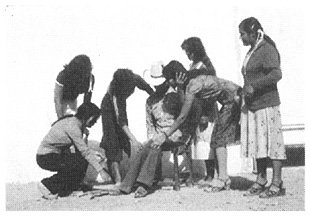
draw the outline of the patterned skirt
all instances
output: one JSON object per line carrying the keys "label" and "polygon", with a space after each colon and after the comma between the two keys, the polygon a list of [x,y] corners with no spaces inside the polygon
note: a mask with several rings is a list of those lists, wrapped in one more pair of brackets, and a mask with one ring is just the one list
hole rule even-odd
{"label": "patterned skirt", "polygon": [[281,116],[279,106],[273,106],[275,107],[270,107],[253,112],[246,110],[242,112],[240,120],[241,124],[241,153],[243,157],[265,158],[268,157],[274,159],[285,160],[286,156],[285,147],[283,138],[282,129]]}

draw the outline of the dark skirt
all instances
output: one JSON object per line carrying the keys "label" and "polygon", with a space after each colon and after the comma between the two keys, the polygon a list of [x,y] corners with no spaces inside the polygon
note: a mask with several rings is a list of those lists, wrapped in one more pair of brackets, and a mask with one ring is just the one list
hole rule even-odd
{"label": "dark skirt", "polygon": [[235,142],[240,139],[240,126],[239,122],[240,118],[240,108],[238,104],[234,103],[230,103],[225,105],[221,108],[221,109],[218,114],[218,118],[216,119],[215,124],[212,135],[211,142],[211,148],[226,147],[227,144],[230,144]]}
{"label": "dark skirt", "polygon": [[99,147],[104,148],[107,159],[112,162],[120,162],[123,158],[123,150],[130,158],[131,152],[130,142],[129,139],[117,122],[117,120],[111,96],[108,94],[106,94],[102,101],[101,106],[103,136]]}

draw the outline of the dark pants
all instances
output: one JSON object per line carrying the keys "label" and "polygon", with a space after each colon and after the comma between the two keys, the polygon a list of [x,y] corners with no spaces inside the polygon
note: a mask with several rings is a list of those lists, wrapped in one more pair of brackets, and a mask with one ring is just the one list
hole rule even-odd
{"label": "dark pants", "polygon": [[79,152],[75,153],[57,154],[53,153],[44,155],[37,155],[36,157],[38,165],[43,169],[56,172],[58,173],[48,178],[44,178],[41,182],[46,187],[54,194],[58,194],[60,196],[67,196],[73,191],[79,188],[82,181],[85,175],[87,168],[88,164],[87,160],[83,158],[81,154]]}
{"label": "dark pants", "polygon": [[156,169],[161,159],[161,156],[162,148],[158,149],[155,149],[151,148],[151,142],[148,142],[143,148],[135,157],[132,161],[130,165],[130,168],[121,184],[120,190],[126,193],[130,193],[131,192],[133,187],[136,182],[141,183],[149,187],[151,187],[153,183],[156,171]]}

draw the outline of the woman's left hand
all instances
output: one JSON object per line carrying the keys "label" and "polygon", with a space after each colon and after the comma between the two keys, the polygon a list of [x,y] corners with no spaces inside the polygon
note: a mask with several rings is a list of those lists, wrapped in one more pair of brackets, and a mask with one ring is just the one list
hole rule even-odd
{"label": "woman's left hand", "polygon": [[166,138],[166,135],[163,133],[155,135],[152,139],[153,143],[152,142],[151,147],[155,149],[159,149],[161,145],[165,142]]}
{"label": "woman's left hand", "polygon": [[246,85],[242,90],[243,94],[247,97],[251,97],[254,93],[254,88],[250,85]]}

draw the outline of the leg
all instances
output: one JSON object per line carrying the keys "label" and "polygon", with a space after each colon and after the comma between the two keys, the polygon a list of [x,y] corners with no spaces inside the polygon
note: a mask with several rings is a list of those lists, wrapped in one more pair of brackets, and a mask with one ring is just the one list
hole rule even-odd
{"label": "leg", "polygon": [[113,162],[109,160],[108,161],[108,167],[113,179],[116,186],[119,186],[121,183],[120,166],[120,162]]}
{"label": "leg", "polygon": [[272,160],[273,172],[273,174],[272,183],[276,185],[280,185],[282,182],[282,160]]}
{"label": "leg", "polygon": [[224,180],[228,179],[227,166],[227,151],[226,147],[219,147],[214,151],[216,151],[216,155],[219,169],[218,178]]}
{"label": "leg", "polygon": [[207,181],[211,181],[214,177],[215,171],[215,162],[212,158],[212,160],[205,160],[206,169],[207,171],[207,175],[205,180]]}
{"label": "leg", "polygon": [[186,151],[186,158],[188,167],[190,174],[189,172],[189,177],[186,182],[186,185],[189,186],[193,186],[193,172],[192,161],[191,150],[190,146],[185,147],[187,148]]}
{"label": "leg", "polygon": [[84,178],[88,163],[81,155],[79,152],[74,154],[51,154],[39,156],[37,158],[38,163],[42,169],[46,169],[52,171],[58,171],[56,174],[48,178],[43,179],[41,182],[47,189],[51,191],[52,194],[59,194],[59,196],[64,196],[69,195],[72,191],[77,189]]}
{"label": "leg", "polygon": [[258,195],[264,191],[265,190],[265,186],[267,183],[267,158],[259,158],[261,159],[256,159],[257,169],[257,176],[256,181],[251,187],[244,195],[245,196],[251,196]]}
{"label": "leg", "polygon": [[[144,146],[141,152],[137,154],[133,160],[130,165],[130,167],[124,179],[121,184],[120,189],[122,191],[126,193],[130,193],[132,190],[132,188],[136,182],[139,182],[150,187],[153,183],[155,172],[157,161],[153,160],[150,160],[151,151],[152,151],[149,145],[145,145],[147,146]],[[158,150],[157,151],[160,153]]]}
{"label": "leg", "polygon": [[177,191],[181,190],[180,189],[179,174],[178,159],[178,148],[176,148],[173,150],[174,166],[174,185],[173,189]]}
{"label": "leg", "polygon": [[227,151],[226,147],[222,147],[222,146],[215,149],[219,168],[218,179],[214,179],[216,180],[212,181],[211,186],[206,188],[204,191],[207,192],[218,192],[224,190],[229,190],[230,188],[231,181],[228,175],[227,170]]}
{"label": "leg", "polygon": [[285,188],[283,188],[283,184],[281,176],[282,162],[281,160],[272,160],[273,171],[273,175],[272,182],[269,188],[261,193],[259,196],[261,198],[268,198],[280,196],[284,196],[286,192]]}
{"label": "leg", "polygon": [[267,182],[267,158],[263,158],[259,159],[256,159],[257,169],[257,173],[258,171],[256,182],[262,185],[266,184]]}

